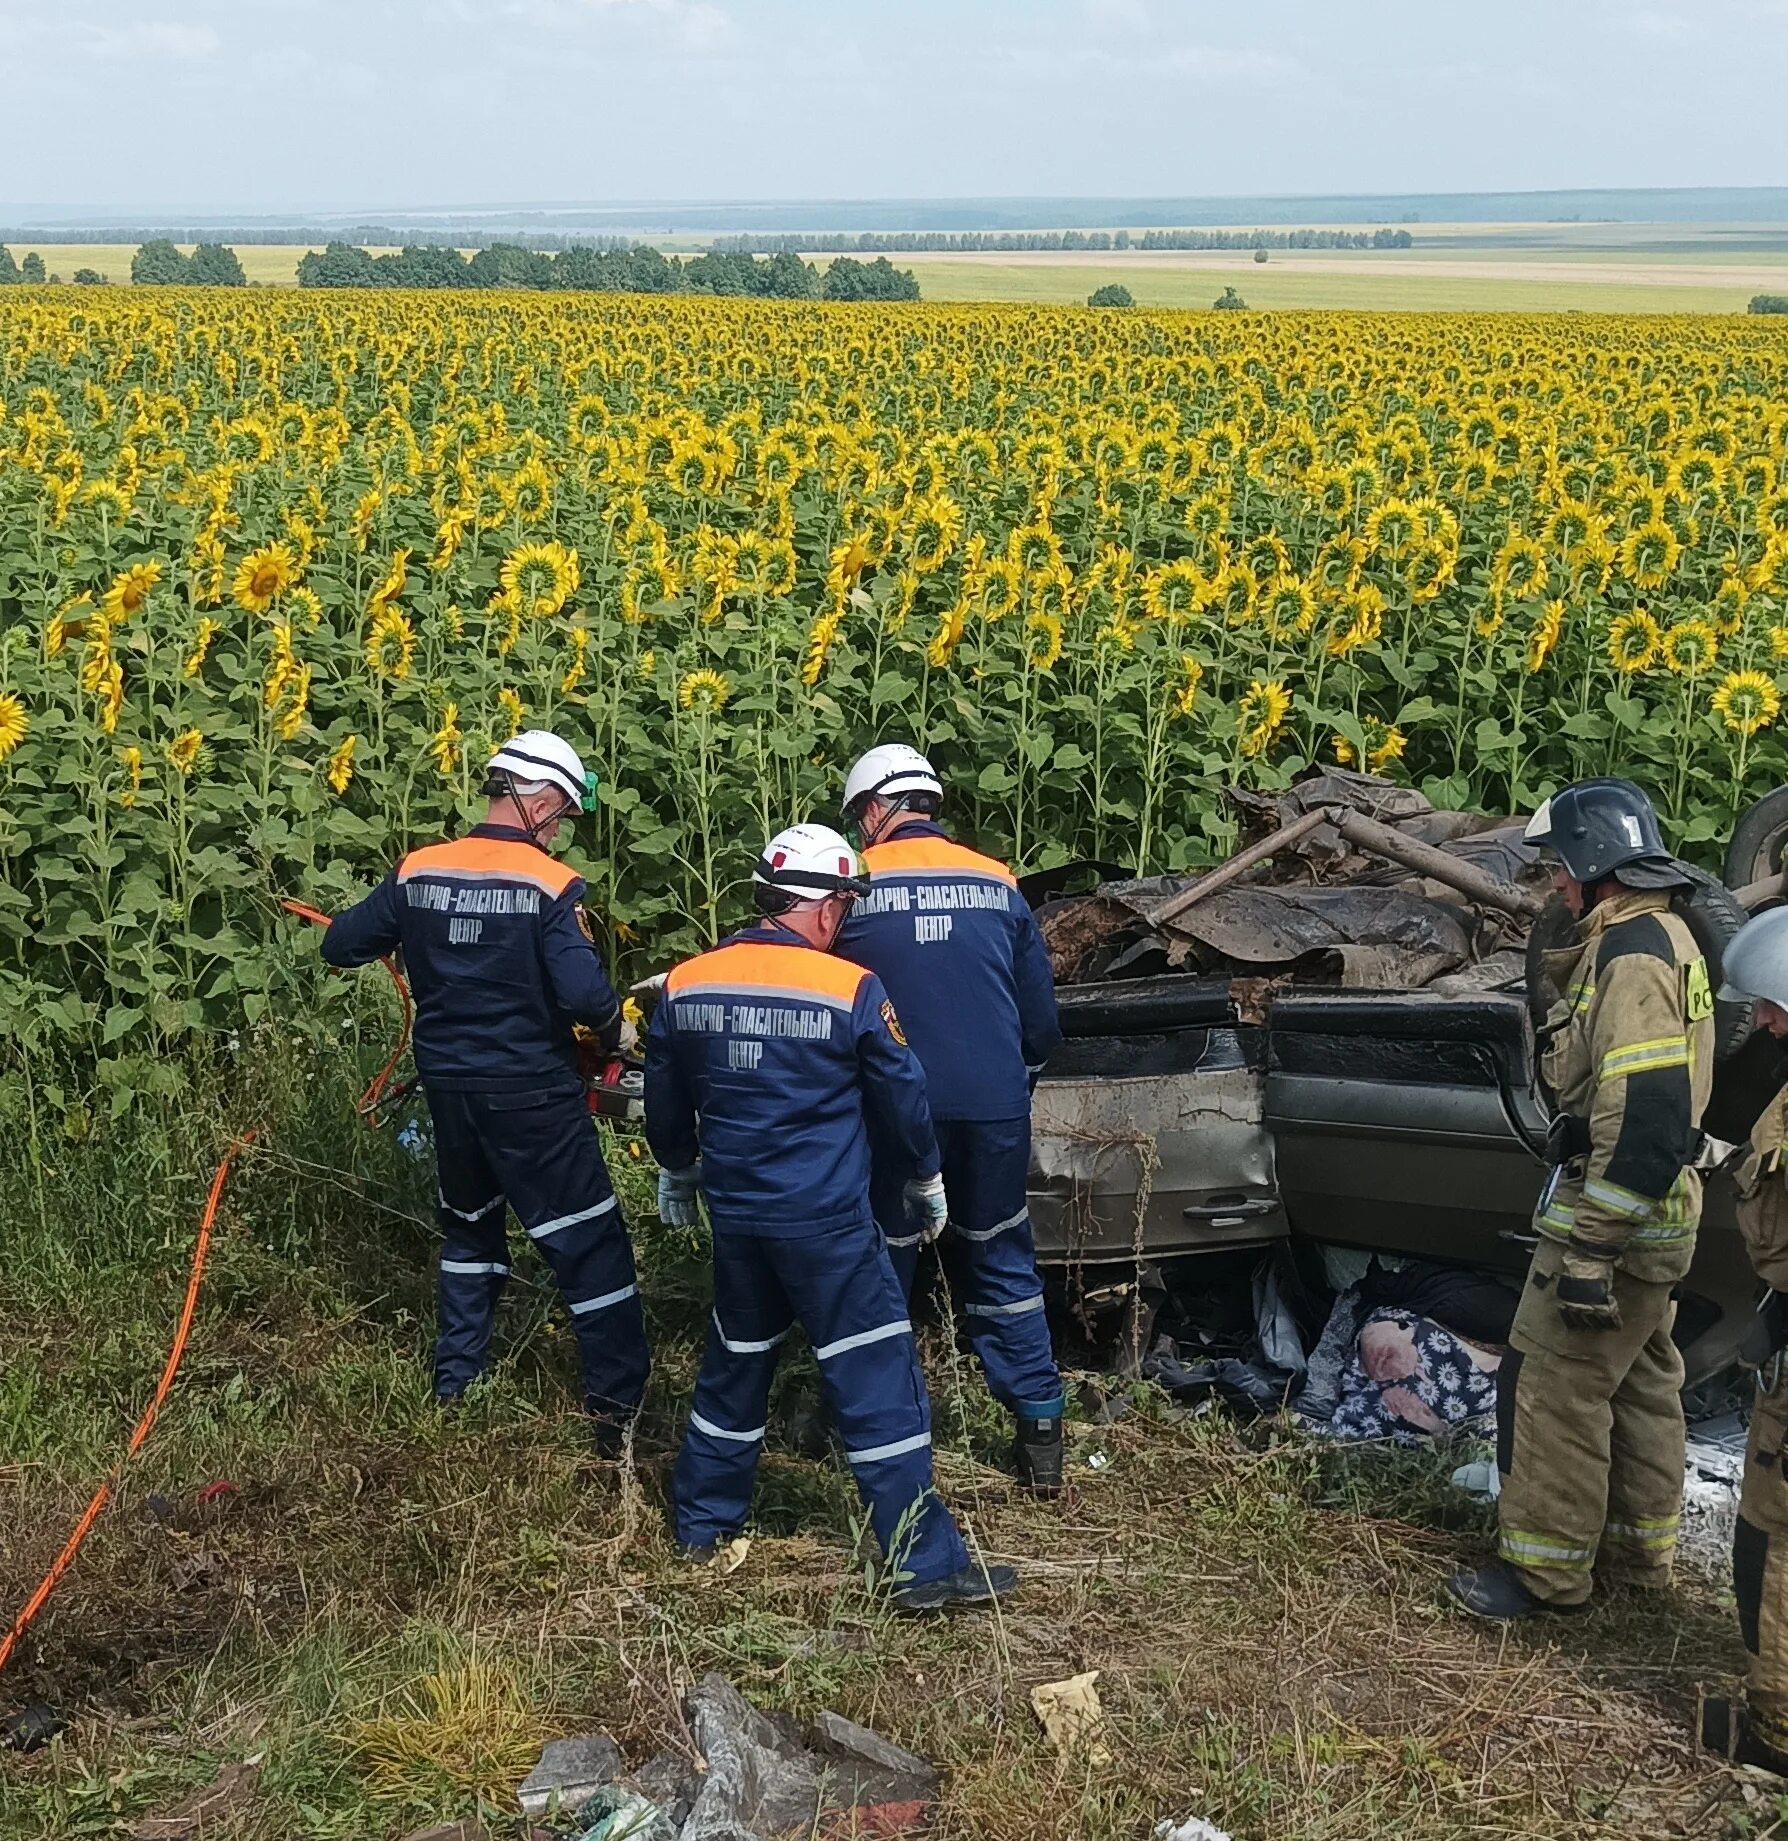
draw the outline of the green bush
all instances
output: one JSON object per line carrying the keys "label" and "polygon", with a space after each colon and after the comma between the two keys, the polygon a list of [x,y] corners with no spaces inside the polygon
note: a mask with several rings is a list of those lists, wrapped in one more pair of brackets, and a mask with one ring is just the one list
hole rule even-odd
{"label": "green bush", "polygon": [[1136,305],[1130,289],[1121,284],[1109,283],[1100,287],[1089,296],[1088,305],[1095,308],[1127,308]]}
{"label": "green bush", "polygon": [[1788,295],[1768,294],[1759,294],[1752,297],[1747,308],[1748,313],[1755,315],[1770,314],[1788,314]]}
{"label": "green bush", "polygon": [[1233,286],[1226,286],[1223,293],[1213,304],[1215,310],[1246,310],[1247,304]]}

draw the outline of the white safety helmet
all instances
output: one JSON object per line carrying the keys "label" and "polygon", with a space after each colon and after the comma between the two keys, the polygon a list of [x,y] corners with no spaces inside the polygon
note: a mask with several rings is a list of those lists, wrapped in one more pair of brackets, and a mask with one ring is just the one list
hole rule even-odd
{"label": "white safety helmet", "polygon": [[503,744],[491,758],[488,770],[491,775],[503,774],[522,788],[530,790],[549,785],[564,793],[574,809],[593,810],[595,805],[596,776],[586,770],[578,754],[567,742],[546,730],[527,730]]}
{"label": "white safety helmet", "polygon": [[800,901],[819,901],[832,894],[862,895],[868,893],[869,881],[861,875],[856,854],[847,840],[835,831],[823,825],[804,823],[785,829],[770,840],[751,877],[757,888],[779,890]]}
{"label": "white safety helmet", "polygon": [[1737,1002],[1762,999],[1788,1010],[1788,907],[1769,909],[1747,920],[1726,946],[1722,955],[1723,986],[1718,993],[1722,1001]]}
{"label": "white safety helmet", "polygon": [[842,806],[846,818],[856,818],[867,798],[876,797],[893,802],[912,795],[929,795],[941,802],[944,786],[927,758],[915,748],[903,743],[885,743],[874,747],[859,758],[847,776]]}

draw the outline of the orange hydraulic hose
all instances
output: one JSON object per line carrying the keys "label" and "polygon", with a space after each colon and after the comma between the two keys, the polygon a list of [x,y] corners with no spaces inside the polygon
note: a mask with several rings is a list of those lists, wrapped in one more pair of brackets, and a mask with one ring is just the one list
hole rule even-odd
{"label": "orange hydraulic hose", "polygon": [[[409,1044],[413,1018],[413,1001],[405,977],[398,967],[394,955],[380,961],[390,975],[400,1002],[402,1017],[398,1039],[390,1057],[356,1103],[356,1113],[369,1123],[377,1123],[376,1114],[386,1096],[391,1079]],[[326,928],[330,923],[330,917],[310,906],[289,898],[281,900],[281,907],[296,916]]]}
{"label": "orange hydraulic hose", "polygon": [[183,1304],[173,1340],[162,1374],[130,1437],[123,1458],[91,1498],[69,1538],[0,1642],[0,1671],[5,1667],[25,1632],[72,1563],[112,1495],[128,1463],[144,1443],[173,1384],[189,1339],[214,1222],[228,1174],[236,1157],[257,1135],[251,1129],[232,1142],[215,1170],[199,1226]]}

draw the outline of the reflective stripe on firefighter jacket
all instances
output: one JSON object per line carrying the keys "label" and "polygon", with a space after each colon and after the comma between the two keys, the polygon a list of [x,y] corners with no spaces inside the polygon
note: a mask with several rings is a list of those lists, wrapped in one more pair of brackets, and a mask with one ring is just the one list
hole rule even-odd
{"label": "reflective stripe on firefighter jacket", "polygon": [[838,953],[875,973],[889,993],[926,1075],[932,1115],[937,1120],[1003,1120],[1029,1117],[1031,1081],[1061,1039],[1051,967],[1035,920],[1008,867],[955,843],[930,821],[908,821],[862,853],[872,892],[854,906],[839,939]]}
{"label": "reflective stripe on firefighter jacket", "polygon": [[900,1018],[875,974],[810,946],[786,929],[766,922],[673,969],[648,1034],[645,1085],[646,1133],[656,1159],[667,1170],[702,1163],[702,1184],[715,1230],[787,1236],[871,1223],[869,1132],[905,1179],[936,1174],[940,1166],[922,1069],[907,1045]]}
{"label": "reflective stripe on firefighter jacket", "polygon": [[1695,1154],[1699,1121],[1711,1088],[1714,1040],[1713,999],[1706,964],[1685,922],[1671,910],[1666,892],[1623,891],[1600,902],[1579,925],[1577,944],[1547,956],[1547,972],[1563,997],[1548,1020],[1556,1030],[1543,1063],[1560,1111],[1587,1122],[1588,1152],[1557,1169],[1535,1216],[1544,1236],[1617,1249],[1620,1268],[1649,1283],[1674,1282],[1690,1267],[1701,1207],[1701,1177],[1687,1166]]}
{"label": "reflective stripe on firefighter jacket", "polygon": [[512,827],[482,824],[465,837],[411,851],[370,895],[335,918],[324,935],[322,957],[335,967],[361,966],[401,948],[415,1004],[414,1051],[417,1070],[426,1086],[443,1091],[581,1090],[573,1025],[580,1022],[601,1036],[619,1033],[620,1004],[580,919],[584,880]]}

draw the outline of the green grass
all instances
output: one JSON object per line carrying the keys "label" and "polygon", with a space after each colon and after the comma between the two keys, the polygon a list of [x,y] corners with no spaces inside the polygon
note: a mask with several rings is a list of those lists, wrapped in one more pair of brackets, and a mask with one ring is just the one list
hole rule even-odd
{"label": "green grass", "polygon": [[[964,1358],[935,1331],[928,1342],[942,1485],[985,1553],[1017,1564],[1024,1587],[996,1620],[897,1622],[865,1584],[860,1515],[848,1476],[802,1449],[811,1359],[791,1358],[778,1396],[750,1556],[731,1577],[681,1568],[661,1532],[668,1460],[706,1322],[702,1244],[649,1220],[647,1163],[610,1144],[639,1243],[657,1355],[649,1422],[631,1470],[586,1463],[563,1318],[530,1255],[504,1308],[496,1369],[452,1419],[427,1401],[431,1246],[428,1170],[349,1117],[350,1057],[264,1040],[248,1060],[197,1071],[189,1102],[93,1125],[39,1067],[0,1082],[0,1292],[8,1343],[0,1391],[0,1615],[29,1588],[120,1443],[166,1346],[205,1175],[229,1126],[256,1114],[268,1131],[228,1193],[205,1299],[182,1380],[136,1469],[0,1685],[0,1708],[42,1697],[72,1715],[70,1731],[43,1753],[0,1756],[0,1838],[107,1835],[205,1784],[225,1762],[261,1758],[260,1788],[233,1841],[376,1841],[484,1808],[499,1836],[520,1837],[507,1790],[543,1735],[606,1726],[638,1763],[679,1734],[679,1685],[717,1668],[762,1706],[807,1715],[831,1706],[934,1758],[944,1770],[943,1841],[1128,1841],[1196,1811],[1244,1841],[1622,1836],[1721,1831],[1736,1794],[1685,1742],[1696,1682],[1729,1683],[1741,1660],[1728,1602],[1690,1581],[1666,1615],[1618,1597],[1586,1619],[1506,1635],[1448,1614],[1438,1590],[1448,1569],[1482,1550],[1488,1522],[1444,1489],[1451,1453],[1343,1454],[1271,1430],[1175,1414],[1149,1389],[1117,1424],[1071,1426],[1071,1498],[1050,1506],[1017,1497],[997,1468],[1002,1422]],[[1098,1667],[1112,1763],[1057,1760],[1028,1708],[1031,1686]],[[26,1128],[25,1079],[35,1081],[38,1156]]]}

